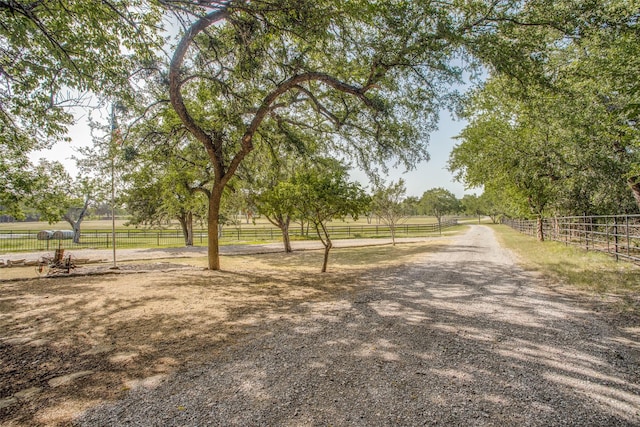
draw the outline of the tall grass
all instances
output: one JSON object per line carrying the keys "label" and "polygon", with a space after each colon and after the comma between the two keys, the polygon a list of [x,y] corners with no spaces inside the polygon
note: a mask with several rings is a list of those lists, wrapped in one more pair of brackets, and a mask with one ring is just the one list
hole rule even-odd
{"label": "tall grass", "polygon": [[534,238],[521,234],[507,226],[499,225],[494,227],[502,244],[516,253],[525,268],[529,270],[534,270],[546,276],[579,289],[593,293],[621,296],[629,304],[626,308],[640,313],[639,297],[640,293],[640,267],[628,262],[616,262],[614,258],[605,254],[586,250],[551,241],[539,242]]}

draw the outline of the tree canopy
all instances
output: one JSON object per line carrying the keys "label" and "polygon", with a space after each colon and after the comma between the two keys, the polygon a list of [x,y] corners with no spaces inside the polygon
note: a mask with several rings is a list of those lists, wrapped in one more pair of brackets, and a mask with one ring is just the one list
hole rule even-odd
{"label": "tree canopy", "polygon": [[[553,22],[539,21],[550,8],[544,5],[486,1],[440,2],[387,2],[353,1],[348,2],[297,0],[277,2],[245,1],[205,2],[183,16],[186,27],[173,51],[166,78],[171,105],[183,125],[203,146],[214,168],[214,179],[209,208],[209,268],[219,269],[216,229],[222,191],[248,154],[255,150],[273,149],[273,144],[289,144],[303,149],[310,144],[330,156],[340,152],[373,174],[393,161],[408,167],[427,158],[428,133],[433,130],[439,108],[450,103],[453,92],[450,84],[457,81],[471,62],[470,54],[501,69],[519,72],[512,60],[514,43],[527,70],[535,68],[530,56],[546,43],[537,33],[530,37],[523,37],[526,28],[553,27]],[[558,19],[566,19],[564,14],[556,13]],[[564,33],[556,29],[558,39]],[[505,45],[496,52],[495,45]]]}
{"label": "tree canopy", "polygon": [[[427,143],[441,106],[452,107],[458,95],[450,83],[459,82],[463,73],[487,70],[491,80],[482,93],[473,93],[465,115],[474,121],[461,138],[478,144],[488,134],[494,139],[487,147],[506,158],[500,167],[519,166],[518,185],[504,173],[488,184],[478,171],[462,161],[463,151],[472,160],[481,149],[461,148],[451,166],[471,181],[498,189],[503,186],[530,205],[534,192],[536,206],[560,206],[597,182],[598,168],[620,176],[635,193],[640,195],[640,168],[636,159],[638,111],[638,13],[632,2],[609,0],[604,2],[475,0],[451,2],[412,1],[326,0],[111,0],[88,2],[42,0],[29,2],[0,2],[2,52],[0,56],[0,143],[7,154],[0,162],[0,202],[5,210],[15,208],[22,195],[35,192],[38,182],[25,153],[63,138],[72,116],[65,107],[78,103],[86,91],[128,106],[128,138],[134,138],[134,151],[144,144],[160,147],[172,142],[157,137],[157,129],[172,135],[186,135],[200,146],[208,164],[193,167],[211,168],[211,180],[203,189],[208,196],[209,268],[218,270],[218,226],[223,192],[252,153],[308,152],[348,159],[375,176],[394,163],[409,168],[428,158]],[[567,170],[577,170],[588,161],[593,166],[568,178]],[[601,192],[589,191],[589,200],[604,199]],[[558,103],[568,100],[573,119]],[[513,150],[528,153],[530,158],[514,156]],[[512,141],[506,150],[500,138]],[[167,148],[165,156],[179,156]],[[533,143],[516,145],[521,139]],[[500,103],[490,104],[492,95]]]}
{"label": "tree canopy", "polygon": [[419,205],[423,213],[429,215],[436,217],[440,229],[442,219],[445,215],[457,213],[460,209],[460,202],[453,193],[441,187],[433,188],[424,192],[419,202]]}
{"label": "tree canopy", "polygon": [[158,27],[161,11],[157,4],[143,0],[108,0],[97,2],[89,2],[66,0],[43,0],[39,1],[0,1],[0,148],[3,154],[0,158],[0,205],[8,212],[20,216],[20,201],[42,190],[37,170],[27,157],[31,151],[50,147],[54,142],[68,140],[67,130],[73,122],[72,107],[86,106],[92,93],[104,97],[131,98],[130,78],[134,70],[150,56],[152,48],[160,42]]}
{"label": "tree canopy", "polygon": [[470,94],[464,106],[464,115],[470,123],[459,136],[460,142],[451,154],[450,169],[469,187],[483,186],[493,194],[503,193],[500,199],[509,201],[506,213],[514,216],[575,215],[585,215],[636,212],[639,206],[633,204],[633,197],[640,202],[639,147],[637,76],[640,68],[637,58],[639,42],[637,25],[638,11],[629,2],[609,1],[589,12],[590,19],[576,22],[574,31],[548,49],[538,75],[544,78],[535,80],[493,72],[485,84]]}
{"label": "tree canopy", "polygon": [[359,215],[369,208],[370,200],[359,183],[349,181],[346,167],[333,159],[318,159],[316,166],[305,168],[296,174],[291,183],[292,195],[296,211],[295,215],[310,222],[314,228],[325,249],[321,272],[326,272],[328,263],[329,252],[333,246],[327,222],[336,219],[343,219],[349,216],[357,220]]}

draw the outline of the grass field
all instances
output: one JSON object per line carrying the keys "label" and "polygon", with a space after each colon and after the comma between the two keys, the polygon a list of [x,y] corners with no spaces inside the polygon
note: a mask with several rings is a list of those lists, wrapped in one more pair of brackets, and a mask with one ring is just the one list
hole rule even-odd
{"label": "grass field", "polygon": [[[0,223],[0,231],[22,231],[61,230],[70,230],[71,226],[66,222],[62,221],[51,224],[44,222],[22,222]],[[180,229],[179,223],[175,221],[163,227],[138,227],[125,225],[128,221],[124,219],[116,219],[116,230],[149,229],[155,230],[164,229]],[[86,220],[82,222],[82,230],[112,230],[112,221],[108,219],[106,220]],[[432,224],[437,222],[436,217],[422,216],[414,216],[406,219],[401,223],[408,224]],[[260,217],[248,223],[243,221],[237,226],[242,228],[259,227],[273,227],[271,223],[264,217]],[[356,221],[350,219],[343,221],[339,219],[328,224],[333,226],[355,224],[368,224],[367,218],[361,217]],[[194,229],[202,229],[206,228],[206,224],[194,224]],[[380,224],[374,218],[370,224]],[[236,226],[229,225],[228,228],[235,228]],[[293,224],[292,228],[297,225]]]}
{"label": "grass field", "polygon": [[[58,247],[67,249],[90,248],[112,248],[111,220],[104,221],[87,221],[83,224],[80,243],[76,244],[69,240],[41,240],[36,237],[39,230],[57,230],[56,226],[62,224],[26,223],[32,228],[26,229],[5,229],[0,229],[0,252],[14,252],[51,250]],[[129,227],[125,226],[126,221],[120,220],[116,226],[116,246],[121,248],[162,247],[178,247],[186,245],[181,229],[176,224],[164,229],[152,229]],[[263,221],[252,222],[224,227],[220,238],[220,245],[277,242],[281,240],[281,231],[270,223]],[[370,224],[365,220],[356,221],[333,221],[328,227],[332,239],[367,238],[387,238],[392,236],[388,226],[374,221]],[[422,237],[440,234],[435,218],[425,217],[414,217],[396,227],[396,237]],[[303,231],[299,225],[294,224],[289,229],[291,240],[311,240],[318,239],[315,231],[306,225]],[[206,230],[196,227],[194,231],[193,244],[197,246],[206,246],[208,241]],[[443,229],[447,229],[450,224],[443,224]]]}
{"label": "grass field", "polygon": [[640,267],[628,262],[616,262],[614,258],[605,254],[592,251],[588,252],[582,249],[551,241],[539,242],[534,238],[521,234],[506,226],[498,225],[494,227],[502,244],[516,253],[524,267],[529,270],[536,271],[547,277],[574,286],[579,289],[598,294],[618,295],[622,297],[622,310],[640,313]]}

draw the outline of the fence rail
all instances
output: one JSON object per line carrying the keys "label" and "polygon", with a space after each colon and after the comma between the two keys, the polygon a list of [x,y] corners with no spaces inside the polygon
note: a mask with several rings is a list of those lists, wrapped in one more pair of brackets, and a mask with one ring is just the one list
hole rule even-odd
{"label": "fence rail", "polygon": [[[0,231],[0,252],[52,250],[59,247],[72,249],[87,248],[106,249],[112,247],[112,232],[108,230],[91,231],[81,232],[80,243],[74,243],[70,240],[60,240],[56,239],[42,240],[37,239],[39,231]],[[184,246],[185,241],[181,230],[116,230],[116,246],[120,248]],[[226,227],[221,231],[220,240],[222,244],[231,244],[235,242],[260,241],[278,241],[281,237],[280,229],[273,227],[261,227],[247,226],[245,227]],[[332,239],[391,237],[391,231],[387,225],[363,224],[340,226],[330,226],[329,231]],[[442,220],[441,228],[436,224],[402,224],[396,225],[396,237],[416,237],[432,235],[444,229],[457,225],[457,220],[453,219]],[[290,235],[292,239],[312,239],[316,236],[313,231],[294,226],[290,228]],[[207,230],[194,230],[193,244],[197,246],[207,246]]]}
{"label": "fence rail", "polygon": [[[614,215],[610,216],[586,216],[556,217],[543,220],[542,226],[544,238],[583,248],[588,251],[604,252],[612,256],[617,260],[621,259],[640,264],[640,215]],[[503,220],[504,224],[508,225],[520,232],[533,236],[537,236],[537,220]]]}

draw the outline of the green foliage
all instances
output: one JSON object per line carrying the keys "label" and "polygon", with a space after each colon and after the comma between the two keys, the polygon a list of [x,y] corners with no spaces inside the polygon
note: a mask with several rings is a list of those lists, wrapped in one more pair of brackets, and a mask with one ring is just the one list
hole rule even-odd
{"label": "green foliage", "polygon": [[315,162],[316,166],[300,172],[293,179],[297,209],[297,215],[306,219],[316,226],[323,228],[327,222],[336,219],[343,219],[348,216],[356,220],[368,208],[370,200],[359,183],[348,181],[347,168],[335,161],[330,159]]}
{"label": "green foliage", "polygon": [[410,216],[414,216],[419,215],[419,198],[414,196],[410,196],[408,197],[407,197],[402,200],[403,210]]}
{"label": "green foliage", "polygon": [[36,167],[34,176],[38,178],[34,184],[38,191],[34,191],[31,196],[25,199],[25,204],[34,209],[40,214],[43,220],[52,223],[61,220],[63,216],[72,206],[77,204],[78,198],[82,198],[82,189],[78,188],[78,184],[74,183],[62,164],[58,162],[50,162],[42,158]]}
{"label": "green foliage", "polygon": [[[208,159],[204,158],[199,146],[188,138],[180,138],[157,129],[154,135],[154,145],[144,143],[141,139],[140,129],[130,135],[130,140],[118,154],[123,184],[119,197],[120,202],[125,204],[130,215],[129,224],[135,225],[156,226],[163,225],[175,219],[181,224],[187,246],[192,244],[193,220],[206,220],[209,191],[208,187],[212,181]],[[127,156],[127,148],[135,141],[139,142],[134,156]],[[142,134],[146,135],[146,127]]]}
{"label": "green foliage", "polygon": [[638,101],[637,78],[640,66],[637,60],[640,41],[637,29],[637,8],[627,2],[614,0],[586,5],[576,11],[571,3],[538,4],[553,18],[563,15],[569,18],[566,23],[525,34],[530,41],[546,41],[549,47],[536,56],[537,65],[526,73],[495,69],[486,84],[468,97],[463,114],[471,122],[459,137],[461,142],[452,153],[449,166],[468,187],[484,186],[501,199],[510,199],[510,203],[502,203],[506,214],[517,216],[540,216],[552,214],[604,214],[636,212],[632,196],[640,203],[640,176],[636,165],[640,164],[638,116],[633,106]]}
{"label": "green foliage", "polygon": [[[22,162],[27,151],[62,138],[72,117],[62,108],[81,91],[93,91],[127,105],[136,123],[146,123],[146,134],[139,130],[136,141],[158,143],[158,153],[177,157],[172,144],[187,133],[202,146],[208,165],[192,165],[211,173],[212,180],[200,188],[209,198],[211,268],[218,268],[216,231],[224,190],[252,152],[264,153],[339,156],[353,161],[373,175],[394,163],[409,168],[428,158],[427,143],[440,107],[451,107],[458,96],[451,87],[465,71],[478,71],[483,64],[492,74],[509,76],[521,84],[551,86],[561,71],[571,71],[571,64],[588,64],[574,69],[578,75],[616,57],[619,73],[609,66],[605,81],[620,81],[624,89],[589,92],[620,112],[609,129],[637,132],[632,121],[637,111],[637,60],[623,62],[621,54],[637,54],[637,15],[629,16],[632,5],[619,0],[605,2],[501,2],[478,0],[447,2],[399,1],[390,2],[315,0],[285,0],[277,2],[114,0],[91,2],[63,1],[10,2],[0,7],[2,47],[0,65],[3,88],[0,97],[0,140],[11,159],[0,162],[0,201],[5,209],[14,209],[21,195],[35,191],[33,170]],[[534,146],[528,153],[533,160],[523,162],[517,184],[509,184],[508,191],[538,212],[562,194],[566,200],[594,183],[587,175],[560,189],[546,183],[560,178],[539,173],[528,176],[523,172],[550,166],[555,175],[560,161],[572,160]],[[541,132],[548,123],[553,131],[567,128],[549,120],[550,114],[540,114],[517,126],[517,138],[550,144],[557,151],[568,136],[546,138]],[[172,57],[168,65],[152,53],[163,43],[158,37],[162,20],[184,24],[176,44],[163,46]],[[95,158],[119,171],[120,161],[130,162],[145,149],[125,143],[122,155],[116,155],[112,143],[107,154]],[[510,131],[498,116],[482,121],[484,127],[501,134]],[[625,177],[640,188],[640,174],[633,174],[635,161],[631,159]],[[624,139],[622,153],[637,142],[636,136]],[[602,155],[596,164],[609,166],[610,155]],[[555,53],[572,52],[561,68],[562,56]],[[156,141],[155,132],[173,137]],[[72,90],[69,97],[60,96],[63,87]],[[134,97],[130,91],[131,83],[139,83]],[[494,188],[510,182],[504,175]],[[548,103],[526,111],[544,111]]]}
{"label": "green foliage", "polygon": [[[40,168],[31,164],[27,156],[31,151],[49,147],[55,142],[68,140],[66,133],[73,120],[70,108],[89,104],[91,92],[103,96],[129,96],[129,78],[138,61],[151,56],[151,49],[159,40],[156,34],[160,8],[144,0],[114,0],[95,2],[62,0],[58,1],[13,1],[0,3],[0,37],[2,47],[0,53],[0,149],[3,154],[0,164],[0,210],[18,217],[23,216],[21,201],[33,197],[37,202],[46,193]],[[44,209],[45,214],[49,215],[49,209]]]}
{"label": "green foliage", "polygon": [[347,167],[332,159],[316,159],[314,165],[298,172],[292,180],[289,188],[292,192],[291,196],[294,200],[295,206],[295,216],[309,222],[313,225],[318,236],[325,247],[325,253],[322,272],[327,271],[328,257],[332,244],[330,234],[326,224],[330,221],[336,219],[343,219],[348,216],[357,221],[359,215],[369,209],[370,199],[366,194],[360,184],[348,181]]}
{"label": "green foliage", "polygon": [[88,91],[103,94],[123,93],[128,86],[128,79],[135,62],[122,51],[134,53],[141,59],[149,56],[153,45],[158,42],[156,25],[160,17],[158,8],[144,0],[112,0],[100,2],[62,1],[6,2],[0,7],[0,38],[4,41],[0,59],[0,86],[0,140],[10,148],[21,147],[26,150],[48,146],[52,141],[64,139],[68,124],[72,124],[72,117],[66,109],[82,101],[83,92]]}
{"label": "green foliage", "polygon": [[297,211],[297,207],[295,197],[298,190],[293,182],[289,181],[283,181],[270,188],[265,189],[257,198],[259,212],[271,220],[278,222],[284,222],[295,217]]}
{"label": "green foliage", "polygon": [[435,188],[425,191],[420,200],[420,206],[422,213],[435,216],[439,223],[444,215],[455,213],[460,210],[460,202],[453,193],[443,188]]}

